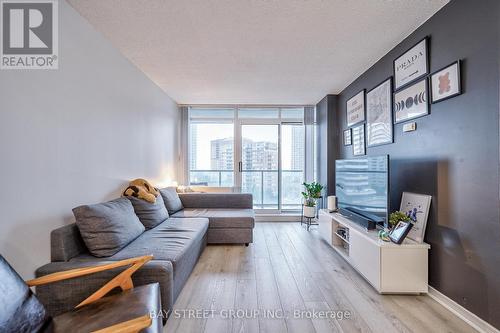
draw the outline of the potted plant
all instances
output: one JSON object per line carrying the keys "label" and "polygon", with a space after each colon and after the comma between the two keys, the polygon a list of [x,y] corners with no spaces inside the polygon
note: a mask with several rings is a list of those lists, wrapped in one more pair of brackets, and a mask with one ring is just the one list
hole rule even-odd
{"label": "potted plant", "polygon": [[406,222],[411,221],[411,219],[403,212],[399,211],[395,211],[389,215],[388,227],[383,229],[379,231],[378,235],[380,239],[384,241],[389,242],[390,240],[389,236],[392,229],[401,221]]}
{"label": "potted plant", "polygon": [[391,229],[399,223],[400,221],[407,222],[411,221],[410,217],[408,217],[404,212],[398,211],[394,211],[396,212],[391,213],[389,217],[389,228],[391,228]]}
{"label": "potted plant", "polygon": [[304,206],[303,213],[305,217],[309,217],[311,218],[316,216],[316,201],[321,195],[321,191],[323,188],[323,186],[317,182],[307,183],[304,182],[303,185],[305,187],[305,191],[301,193],[304,198]]}

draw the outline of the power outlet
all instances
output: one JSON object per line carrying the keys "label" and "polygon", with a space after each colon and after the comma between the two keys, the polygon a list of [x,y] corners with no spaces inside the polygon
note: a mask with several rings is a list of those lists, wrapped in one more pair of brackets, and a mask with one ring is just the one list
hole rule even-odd
{"label": "power outlet", "polygon": [[403,125],[403,132],[407,132],[416,131],[416,122],[411,122],[413,123],[408,123]]}

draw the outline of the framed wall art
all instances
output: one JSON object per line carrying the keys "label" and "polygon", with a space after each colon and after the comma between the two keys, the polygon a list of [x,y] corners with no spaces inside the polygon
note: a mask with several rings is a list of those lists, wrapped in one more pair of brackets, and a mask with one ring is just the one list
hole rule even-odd
{"label": "framed wall art", "polygon": [[350,127],[359,123],[364,122],[365,118],[365,90],[363,90],[348,100],[346,104],[347,126]]}
{"label": "framed wall art", "polygon": [[428,89],[427,78],[426,78],[414,84],[395,93],[394,94],[394,123],[399,123],[429,114]]}
{"label": "framed wall art", "polygon": [[431,102],[436,103],[456,96],[462,94],[461,86],[460,61],[457,61],[435,72],[431,76]]}
{"label": "framed wall art", "polygon": [[368,92],[366,97],[367,109],[367,120],[366,125],[367,145],[368,147],[391,143],[393,142],[393,126],[392,109],[393,105],[392,100],[392,76]]}
{"label": "framed wall art", "polygon": [[343,131],[343,140],[344,146],[348,146],[352,144],[352,134],[351,129],[348,129]]}
{"label": "framed wall art", "polygon": [[421,78],[429,73],[428,48],[428,37],[426,37],[420,41],[399,57],[394,60],[393,66],[395,85],[395,89],[397,90]]}
{"label": "framed wall art", "polygon": [[353,155],[356,156],[366,155],[365,140],[365,127],[363,123],[362,125],[355,127],[352,128],[352,135]]}
{"label": "framed wall art", "polygon": [[408,192],[403,192],[400,207],[400,211],[404,212],[411,220],[413,224],[413,227],[408,234],[408,238],[412,239],[420,243],[422,243],[424,239],[427,221],[432,197],[428,195],[417,194]]}

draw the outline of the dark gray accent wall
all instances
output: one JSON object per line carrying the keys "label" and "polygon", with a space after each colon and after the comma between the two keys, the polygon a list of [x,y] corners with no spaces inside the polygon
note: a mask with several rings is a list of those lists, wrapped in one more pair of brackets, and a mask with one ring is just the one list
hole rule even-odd
{"label": "dark gray accent wall", "polygon": [[335,120],[336,110],[338,103],[336,95],[326,95],[316,106],[316,120],[318,132],[317,135],[318,139],[317,146],[317,159],[316,163],[317,167],[317,181],[325,187],[323,194],[329,195],[334,193],[335,186],[333,177],[331,177],[335,172],[335,156],[337,156],[338,151],[335,142],[334,133],[335,135]]}
{"label": "dark gray accent wall", "polygon": [[[392,74],[393,60],[425,36],[430,36],[430,66],[431,72],[462,58],[463,95],[432,105],[430,115],[415,120],[417,124],[417,132],[402,133],[402,123],[394,126],[394,143],[373,148],[367,148],[367,155],[389,154],[391,159],[391,211],[399,209],[402,190],[433,195],[425,241],[431,244],[429,275],[430,285],[496,327],[500,327],[500,222],[499,199],[499,29],[500,14],[499,0],[454,0],[447,5],[356,80],[339,95],[334,117],[334,133],[328,137],[331,147],[328,152],[336,158],[352,158],[352,147],[344,147],[342,143],[342,130],[346,128],[345,105],[347,99],[364,88],[371,89]],[[328,184],[334,175],[329,173]]]}

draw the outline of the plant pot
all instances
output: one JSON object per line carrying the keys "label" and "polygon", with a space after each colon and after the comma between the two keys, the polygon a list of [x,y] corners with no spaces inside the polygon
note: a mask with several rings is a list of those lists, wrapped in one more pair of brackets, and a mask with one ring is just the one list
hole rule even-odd
{"label": "plant pot", "polygon": [[303,211],[304,217],[313,218],[317,215],[316,214],[315,206],[304,206],[304,213]]}

